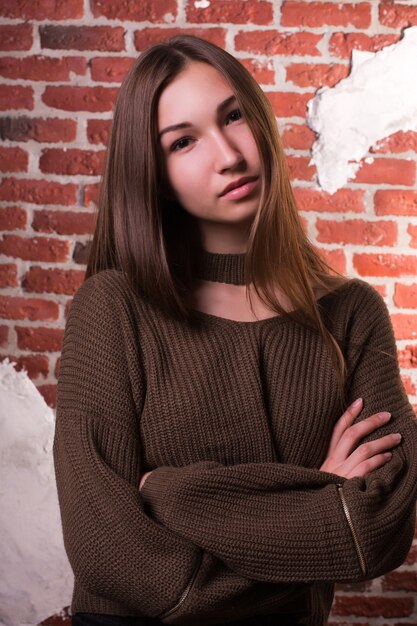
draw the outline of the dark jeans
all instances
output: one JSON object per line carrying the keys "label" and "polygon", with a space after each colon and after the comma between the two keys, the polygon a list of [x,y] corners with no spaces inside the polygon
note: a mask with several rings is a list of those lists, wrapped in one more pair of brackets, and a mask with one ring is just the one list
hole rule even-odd
{"label": "dark jeans", "polygon": [[[161,626],[163,623],[158,619],[147,617],[132,617],[102,614],[82,613],[76,613],[72,618],[72,626]],[[296,622],[290,617],[283,615],[269,615],[265,616],[254,617],[243,620],[214,625],[214,626],[297,626]]]}

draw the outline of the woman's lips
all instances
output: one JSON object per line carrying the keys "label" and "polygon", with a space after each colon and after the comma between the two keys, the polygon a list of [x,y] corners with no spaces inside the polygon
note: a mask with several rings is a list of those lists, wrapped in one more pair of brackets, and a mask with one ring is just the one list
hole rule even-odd
{"label": "woman's lips", "polygon": [[247,182],[242,185],[231,190],[225,194],[220,197],[222,198],[235,200],[233,199],[239,199],[245,197],[250,194],[257,184],[258,182],[258,178],[252,181]]}

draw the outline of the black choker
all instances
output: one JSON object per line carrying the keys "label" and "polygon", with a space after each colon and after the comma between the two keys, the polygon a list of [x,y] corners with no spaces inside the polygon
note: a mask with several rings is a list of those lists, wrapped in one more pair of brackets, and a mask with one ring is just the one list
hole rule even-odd
{"label": "black choker", "polygon": [[214,253],[200,248],[198,253],[195,271],[196,277],[204,280],[239,285],[245,284],[245,263],[246,253]]}

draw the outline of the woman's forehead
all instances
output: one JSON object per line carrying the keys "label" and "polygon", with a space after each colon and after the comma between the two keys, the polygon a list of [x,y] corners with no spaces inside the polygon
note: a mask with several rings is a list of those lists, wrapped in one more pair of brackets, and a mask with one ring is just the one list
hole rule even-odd
{"label": "woman's forehead", "polygon": [[[196,63],[184,70],[168,85],[161,94],[158,105],[158,129],[161,134],[168,126],[180,125],[184,128],[198,122],[199,113],[219,113],[236,99],[230,85],[217,69],[204,63]],[[197,66],[204,66],[202,70]]]}

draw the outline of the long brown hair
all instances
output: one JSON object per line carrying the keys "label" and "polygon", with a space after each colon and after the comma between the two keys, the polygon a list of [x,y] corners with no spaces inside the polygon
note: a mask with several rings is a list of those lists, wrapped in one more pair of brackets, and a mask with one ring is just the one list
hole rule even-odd
{"label": "long brown hair", "polygon": [[[312,287],[332,291],[348,279],[328,265],[314,249],[303,228],[298,214],[285,157],[273,109],[267,97],[252,76],[238,60],[221,48],[201,38],[189,35],[178,35],[150,47],[140,55],[123,81],[116,100],[104,173],[101,182],[96,226],[90,250],[85,279],[102,270],[113,268],[123,271],[132,289],[166,313],[185,320],[192,320],[192,311],[186,304],[186,292],[192,288],[195,252],[201,244],[195,221],[172,196],[158,137],[157,110],[160,93],[193,61],[206,62],[218,70],[228,81],[236,97],[242,113],[253,134],[260,155],[262,180],[259,208],[249,231],[245,263],[246,285],[252,284],[261,301],[279,314],[285,315],[320,334],[330,350],[339,383],[341,410],[345,404],[346,365],[341,349],[323,321]],[[274,289],[277,285],[290,300],[294,309],[288,312],[280,305]]]}

